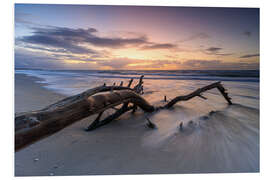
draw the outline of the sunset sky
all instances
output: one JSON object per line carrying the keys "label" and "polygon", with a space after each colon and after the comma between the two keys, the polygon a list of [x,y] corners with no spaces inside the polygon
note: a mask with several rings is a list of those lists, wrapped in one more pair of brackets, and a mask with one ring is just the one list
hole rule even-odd
{"label": "sunset sky", "polygon": [[111,70],[115,69],[156,70],[201,69],[259,69],[259,9],[255,8],[198,8],[176,7],[117,6],[56,5],[45,5],[15,4],[15,68],[24,68],[63,69],[90,69]]}

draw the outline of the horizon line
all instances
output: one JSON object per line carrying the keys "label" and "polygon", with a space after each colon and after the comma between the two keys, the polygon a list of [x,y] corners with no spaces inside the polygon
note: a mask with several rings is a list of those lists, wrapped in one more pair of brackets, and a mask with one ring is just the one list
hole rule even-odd
{"label": "horizon line", "polygon": [[34,68],[22,68],[20,67],[16,68],[16,67],[13,69],[17,70],[21,69],[28,70],[52,70],[59,71],[63,70],[70,71],[249,71],[256,70],[260,71],[260,69],[177,69],[171,70],[173,69],[168,70],[164,69],[165,70],[159,70],[155,69],[151,70],[147,69],[146,70],[126,69],[114,69],[108,70],[92,69],[50,69]]}

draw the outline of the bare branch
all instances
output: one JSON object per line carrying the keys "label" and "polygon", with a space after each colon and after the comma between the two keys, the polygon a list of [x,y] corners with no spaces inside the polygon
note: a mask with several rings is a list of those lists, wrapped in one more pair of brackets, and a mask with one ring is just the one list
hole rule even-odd
{"label": "bare branch", "polygon": [[133,81],[133,78],[131,78],[127,87],[130,87]]}
{"label": "bare branch", "polygon": [[184,96],[180,96],[176,97],[169,102],[163,107],[165,108],[169,108],[171,107],[178,102],[182,101],[186,101],[190,99],[200,95],[202,93],[208,90],[210,90],[216,88],[220,91],[224,98],[227,100],[228,104],[232,104],[233,103],[229,100],[232,98],[228,97],[228,94],[224,92],[225,90],[223,86],[222,87],[221,82],[215,82],[217,83],[213,83],[204,87],[200,88],[189,94]]}

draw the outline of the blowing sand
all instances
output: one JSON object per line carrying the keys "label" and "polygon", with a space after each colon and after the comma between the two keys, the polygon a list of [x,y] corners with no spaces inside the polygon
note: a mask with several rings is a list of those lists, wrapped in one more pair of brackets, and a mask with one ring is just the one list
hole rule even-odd
{"label": "blowing sand", "polygon": [[[74,124],[15,153],[15,176],[81,175],[136,174],[201,173],[207,173],[212,172],[216,173],[233,172],[259,172],[259,110],[241,105],[237,104],[229,107],[224,104],[213,113],[209,114],[210,110],[216,110],[211,106],[207,109],[200,99],[194,99],[184,105],[177,105],[174,109],[161,112],[147,116],[159,127],[155,131],[145,127],[145,114],[139,111],[134,115],[128,113],[112,123],[91,132],[85,132],[84,130],[95,117],[86,118]],[[45,89],[41,84],[34,82],[39,79],[21,75],[16,75],[15,88],[15,111],[18,112],[39,109],[49,104],[60,100],[63,96]],[[205,109],[195,116],[194,111],[188,107],[195,107],[199,109]],[[180,131],[178,127],[180,121],[184,121],[184,130]],[[194,123],[189,123],[190,117],[194,117],[191,121]]]}

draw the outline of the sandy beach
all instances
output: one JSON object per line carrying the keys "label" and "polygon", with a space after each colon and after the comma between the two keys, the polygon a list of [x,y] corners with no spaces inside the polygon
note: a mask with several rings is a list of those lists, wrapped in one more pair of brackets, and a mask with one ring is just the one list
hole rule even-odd
{"label": "sandy beach", "polygon": [[50,104],[60,100],[64,98],[65,96],[49,91],[42,87],[46,85],[46,84],[37,83],[42,79],[36,77],[23,75],[23,74],[17,75],[19,74],[15,74],[15,112],[24,112],[28,111],[41,109]]}
{"label": "sandy beach", "polygon": [[[239,104],[228,106],[218,96],[220,103],[216,106],[200,99],[194,99],[184,104],[180,104],[171,110],[166,110],[147,116],[159,127],[155,131],[146,127],[145,114],[140,110],[133,115],[128,112],[115,121],[94,131],[89,132],[83,131],[97,115],[86,118],[50,136],[22,149],[15,153],[15,176],[39,176],[62,175],[102,175],[125,174],[155,174],[204,173],[247,172],[259,172],[259,110]],[[39,109],[66,97],[43,88],[44,84],[37,83],[38,78],[16,74],[15,79],[15,112],[19,112]],[[184,121],[184,131],[179,131],[179,120]],[[152,94],[146,94],[146,99],[155,99]],[[213,93],[208,99],[214,98]],[[201,109],[195,112],[191,109]],[[188,123],[193,116],[192,123]],[[216,111],[209,115],[212,110]]]}

